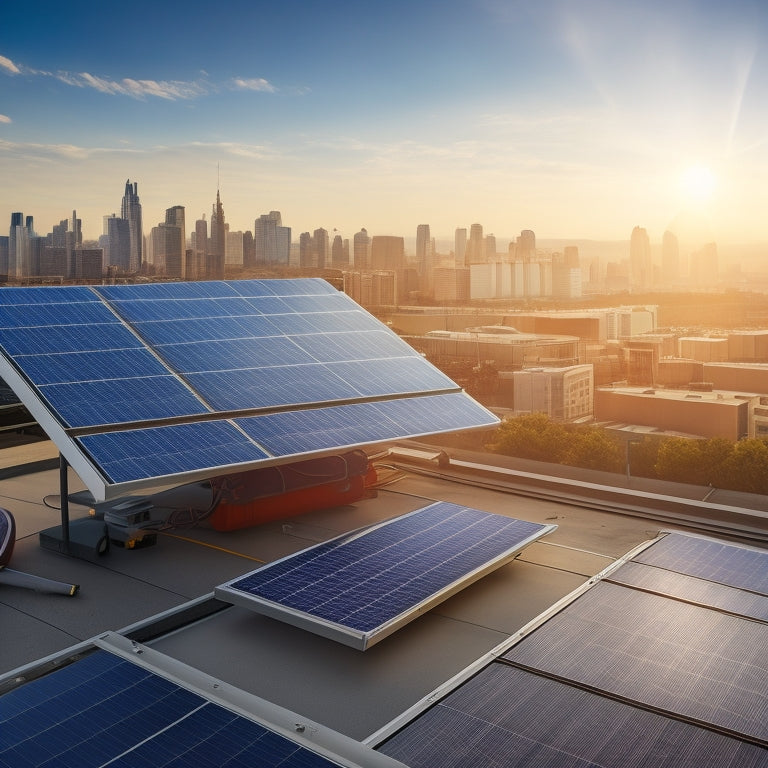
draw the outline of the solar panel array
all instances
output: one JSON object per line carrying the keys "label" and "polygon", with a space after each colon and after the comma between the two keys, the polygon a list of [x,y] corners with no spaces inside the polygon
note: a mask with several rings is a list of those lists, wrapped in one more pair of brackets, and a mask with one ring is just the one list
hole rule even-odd
{"label": "solar panel array", "polygon": [[473,580],[508,561],[528,544],[553,530],[556,526],[533,523],[477,510],[446,502],[439,502],[405,515],[315,546],[265,566],[216,588],[217,597],[281,619],[356,647],[364,649]]}
{"label": "solar panel array", "polygon": [[380,745],[379,750],[415,768],[437,765],[477,765],[485,754],[494,755],[498,766],[629,766],[768,765],[768,626],[763,595],[749,591],[765,574],[767,552],[683,534],[671,534],[661,538],[542,623],[504,653]]}
{"label": "solar panel array", "polygon": [[54,672],[25,684],[0,697],[0,768],[25,768],[29,766],[70,766],[80,768],[169,768],[177,766],[212,766],[282,768],[321,768],[341,765],[251,720],[225,708],[142,667],[100,650]]}
{"label": "solar panel array", "polygon": [[373,316],[321,279],[294,279],[39,288],[4,288],[0,296],[0,372],[77,470],[79,460],[92,469],[97,481],[81,476],[97,499],[118,494],[109,489],[122,484],[144,483],[181,474],[239,470],[313,452],[347,448],[400,438],[495,425],[498,420]]}

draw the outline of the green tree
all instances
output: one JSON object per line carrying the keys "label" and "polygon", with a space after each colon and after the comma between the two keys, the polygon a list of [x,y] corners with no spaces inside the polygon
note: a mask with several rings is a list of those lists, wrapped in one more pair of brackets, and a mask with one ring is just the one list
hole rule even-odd
{"label": "green tree", "polygon": [[730,456],[723,466],[722,487],[745,492],[763,494],[768,493],[768,445],[764,440],[752,438],[740,440],[736,443]]}
{"label": "green tree", "polygon": [[542,461],[561,463],[567,448],[566,431],[562,426],[554,423],[546,414],[539,413],[521,415],[504,421],[497,430],[494,442],[489,445],[490,449],[501,454]]}
{"label": "green tree", "polygon": [[707,480],[700,446],[698,440],[674,437],[663,441],[659,448],[655,467],[657,475],[660,479],[684,483],[701,484],[707,484]]}
{"label": "green tree", "polygon": [[624,457],[618,442],[604,431],[603,429],[593,428],[574,430],[568,436],[568,446],[564,453],[562,463],[572,466],[612,472],[620,472],[623,465]]}

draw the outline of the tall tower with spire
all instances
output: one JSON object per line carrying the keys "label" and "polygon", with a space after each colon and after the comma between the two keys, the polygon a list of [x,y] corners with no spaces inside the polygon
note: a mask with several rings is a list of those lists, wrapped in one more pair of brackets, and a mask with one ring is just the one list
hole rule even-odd
{"label": "tall tower with spire", "polygon": [[137,182],[132,184],[128,179],[125,186],[125,192],[122,200],[121,217],[129,222],[130,250],[129,271],[138,272],[142,265],[143,259],[142,249],[143,243],[142,211],[137,190]]}
{"label": "tall tower with spire", "polygon": [[207,257],[208,261],[208,267],[207,271],[209,279],[224,279],[224,273],[226,238],[226,228],[223,207],[221,203],[219,190],[217,189],[216,203],[213,206],[211,219],[210,238],[210,249]]}

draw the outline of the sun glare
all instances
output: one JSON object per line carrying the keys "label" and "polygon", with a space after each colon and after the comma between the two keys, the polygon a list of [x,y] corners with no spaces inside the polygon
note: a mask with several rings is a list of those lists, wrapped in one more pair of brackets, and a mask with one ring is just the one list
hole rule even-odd
{"label": "sun glare", "polygon": [[695,165],[688,168],[681,174],[680,181],[680,187],[681,193],[686,202],[690,204],[697,203],[705,203],[711,200],[714,194],[716,185],[716,179],[710,168],[702,165]]}

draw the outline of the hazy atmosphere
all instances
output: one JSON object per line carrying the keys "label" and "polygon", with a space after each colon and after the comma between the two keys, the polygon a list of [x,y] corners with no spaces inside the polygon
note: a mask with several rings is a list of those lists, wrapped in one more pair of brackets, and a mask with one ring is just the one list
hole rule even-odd
{"label": "hazy atmosphere", "polygon": [[277,208],[296,232],[321,226],[349,235],[364,225],[370,232],[408,234],[425,220],[438,238],[477,220],[501,238],[529,228],[549,238],[627,239],[634,225],[645,226],[654,241],[676,220],[703,222],[708,236],[722,244],[766,241],[763,191],[768,171],[765,119],[768,59],[765,46],[768,12],[763,2],[587,2],[463,0],[411,3],[223,2],[109,4],[80,0],[56,6],[35,0],[4,6],[0,46],[0,217],[6,222],[13,210],[31,215],[42,232],[77,208],[86,238],[101,234],[101,216],[118,211],[126,178],[138,182],[147,223],[159,219],[167,206],[185,205],[190,219],[210,212],[218,184],[228,220],[235,229],[251,228],[258,214]]}

